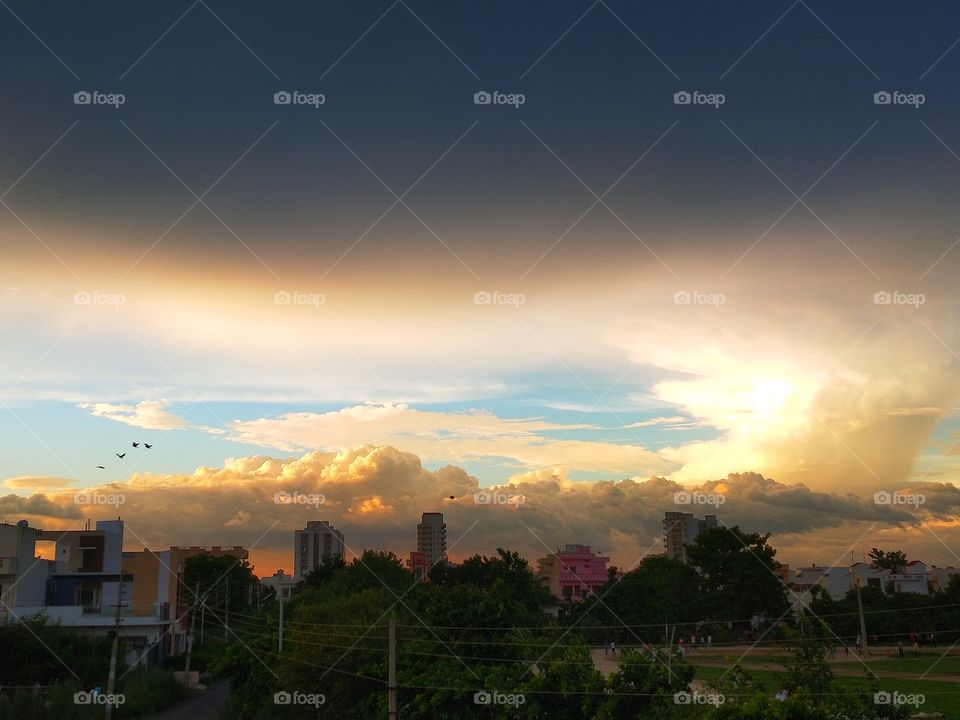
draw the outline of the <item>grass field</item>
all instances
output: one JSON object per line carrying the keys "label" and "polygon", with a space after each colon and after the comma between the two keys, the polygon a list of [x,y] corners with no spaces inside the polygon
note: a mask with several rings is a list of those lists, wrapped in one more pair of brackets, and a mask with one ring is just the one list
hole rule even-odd
{"label": "grass field", "polygon": [[[943,682],[929,679],[885,678],[881,677],[879,683],[880,689],[908,694],[924,694],[925,702],[918,710],[930,713],[939,712],[951,719],[960,719],[960,682]],[[935,658],[928,658],[924,665],[922,657],[914,659],[874,661],[869,663],[872,669],[923,674]],[[750,674],[757,686],[772,693],[782,688],[785,673],[773,670],[752,670],[749,660],[741,664]],[[836,677],[833,686],[839,691],[873,693],[871,682],[865,677]],[[698,658],[692,658],[695,669],[695,679],[705,683],[719,679],[729,666],[723,667],[697,664]],[[944,658],[944,663],[950,661],[950,668],[960,667],[960,657]],[[839,669],[848,671],[853,667],[845,661]],[[761,658],[765,664],[771,662],[774,658]],[[939,664],[935,670],[941,671]],[[834,664],[835,669],[840,664]],[[863,668],[857,663],[856,667]]]}

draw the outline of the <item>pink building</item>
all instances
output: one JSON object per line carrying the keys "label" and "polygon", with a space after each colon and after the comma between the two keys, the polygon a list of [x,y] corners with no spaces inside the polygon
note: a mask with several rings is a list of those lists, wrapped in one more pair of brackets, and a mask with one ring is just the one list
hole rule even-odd
{"label": "pink building", "polygon": [[557,598],[570,600],[585,598],[608,580],[607,567],[610,558],[592,552],[590,546],[573,544],[569,544],[555,553],[538,560],[538,580]]}

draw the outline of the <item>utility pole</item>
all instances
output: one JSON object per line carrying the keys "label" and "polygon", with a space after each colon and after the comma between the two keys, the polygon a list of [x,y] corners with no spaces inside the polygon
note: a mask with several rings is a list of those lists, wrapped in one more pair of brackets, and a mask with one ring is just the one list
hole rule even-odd
{"label": "utility pole", "polygon": [[857,576],[856,583],[858,608],[860,625],[861,642],[862,654],[869,654],[864,613],[861,594],[860,582]]}
{"label": "utility pole", "polygon": [[[854,580],[857,592],[857,600],[860,625],[861,651],[862,654],[869,654],[864,613],[861,594],[860,579],[853,567],[854,563],[851,567],[851,571],[854,575]],[[851,558],[853,561],[855,551],[851,549]]]}
{"label": "utility pole", "polygon": [[224,630],[224,643],[226,644],[228,641],[229,615],[229,576],[225,576],[225,607]]}
{"label": "utility pole", "polygon": [[282,653],[283,649],[284,629],[284,601],[281,593],[279,598],[280,602],[279,607],[279,624],[278,647],[278,652]]}
{"label": "utility pole", "polygon": [[121,568],[117,600],[115,604],[115,622],[113,632],[109,670],[106,694],[108,702],[105,705],[105,720],[111,720],[113,706],[112,697],[114,693],[115,680],[116,676],[116,668],[119,640],[119,634],[121,622],[121,610],[125,605],[123,604],[124,584],[124,572]]}
{"label": "utility pole", "polygon": [[389,620],[388,634],[389,638],[388,690],[388,720],[397,720],[397,690],[396,667],[397,637],[396,619],[392,617]]}
{"label": "utility pole", "polygon": [[676,628],[675,626],[670,632],[669,642],[667,654],[668,662],[668,679],[672,682],[672,667],[673,645],[673,639]]}
{"label": "utility pole", "polygon": [[[187,637],[187,649],[184,674],[185,674],[185,682],[189,683],[189,676],[192,650],[196,617],[196,611],[194,610],[192,614],[189,633]],[[199,581],[198,579],[196,587],[195,597],[199,597]]]}

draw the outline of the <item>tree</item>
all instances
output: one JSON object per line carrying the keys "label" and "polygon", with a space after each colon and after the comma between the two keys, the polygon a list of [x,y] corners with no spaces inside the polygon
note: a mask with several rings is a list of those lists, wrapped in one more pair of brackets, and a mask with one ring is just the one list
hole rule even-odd
{"label": "tree", "polygon": [[194,595],[199,585],[199,598],[204,598],[207,607],[212,609],[219,615],[227,606],[228,601],[230,609],[238,609],[250,605],[251,591],[255,582],[251,567],[246,559],[239,560],[231,555],[215,556],[209,553],[186,558],[184,569],[183,586],[180,591],[182,603],[186,606],[192,606],[199,600]]}
{"label": "tree", "polygon": [[594,630],[590,636],[594,644],[606,644],[613,640],[623,643],[636,643],[638,639],[648,642],[665,642],[664,631],[665,624],[690,623],[684,629],[694,628],[703,617],[698,591],[698,574],[693,568],[681,562],[662,555],[655,555],[644,559],[640,566],[618,578],[613,578],[598,589],[596,595],[572,606],[570,610],[571,622],[579,622],[587,615],[590,621],[584,625],[602,625],[610,627],[609,631]]}
{"label": "tree", "polygon": [[[677,708],[674,695],[681,692],[689,692],[689,684],[694,675],[693,667],[676,657],[671,658],[663,651],[642,651],[624,650],[619,669],[608,680],[610,694],[605,699],[600,711],[597,715],[598,720],[615,720],[621,718],[662,718]],[[690,709],[685,705],[680,707],[684,710]]]}
{"label": "tree", "polygon": [[805,616],[801,616],[796,628],[786,628],[787,646],[790,657],[785,665],[787,672],[787,690],[794,693],[802,689],[816,696],[826,693],[834,676],[827,661],[828,645],[819,638],[812,621]]}
{"label": "tree", "polygon": [[768,544],[769,535],[743,533],[738,526],[712,528],[700,533],[693,544],[687,546],[688,562],[699,574],[699,585],[706,607],[726,613],[730,619],[747,620],[755,615],[779,617],[785,613],[788,607],[785,585],[778,574],[781,565],[776,559],[776,549]]}
{"label": "tree", "polygon": [[318,567],[305,574],[298,584],[301,588],[319,588],[326,582],[333,578],[337,571],[343,568],[346,564],[341,556],[325,556]]}
{"label": "tree", "polygon": [[868,555],[871,561],[870,568],[881,570],[886,570],[893,574],[897,574],[902,573],[907,564],[907,556],[901,551],[886,551],[876,548],[872,548]]}

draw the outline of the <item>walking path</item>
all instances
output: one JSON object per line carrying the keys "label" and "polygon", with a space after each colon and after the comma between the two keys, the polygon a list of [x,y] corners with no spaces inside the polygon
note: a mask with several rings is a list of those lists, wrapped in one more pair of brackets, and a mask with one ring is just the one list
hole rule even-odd
{"label": "walking path", "polygon": [[228,681],[221,681],[201,691],[191,691],[191,697],[160,713],[151,716],[149,720],[215,720],[223,715],[229,699],[230,690]]}

